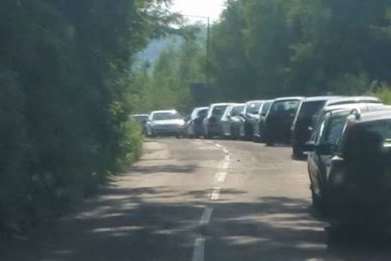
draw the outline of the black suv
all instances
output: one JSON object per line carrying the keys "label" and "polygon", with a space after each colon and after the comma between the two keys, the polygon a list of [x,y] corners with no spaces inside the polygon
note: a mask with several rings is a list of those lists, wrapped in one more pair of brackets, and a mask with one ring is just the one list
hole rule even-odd
{"label": "black suv", "polygon": [[391,110],[385,106],[369,104],[362,104],[355,106],[334,106],[326,108],[320,119],[312,141],[306,145],[306,150],[310,151],[308,159],[308,167],[311,184],[312,197],[314,206],[327,212],[333,221],[342,224],[368,224],[369,220],[375,224],[385,221],[391,217],[391,212],[387,212],[391,203],[391,156],[390,152],[391,146]]}
{"label": "black suv", "polygon": [[326,106],[349,104],[366,103],[381,103],[379,99],[372,97],[344,97],[325,96],[321,97],[314,97],[306,98],[301,105],[292,126],[292,141],[293,154],[294,158],[303,158],[303,147],[306,142],[310,140],[313,128],[318,116],[322,109]]}
{"label": "black suv", "polygon": [[285,98],[280,98],[275,100],[272,104],[269,112],[266,118],[263,132],[263,139],[266,144],[270,146],[276,143],[282,143],[289,144],[291,140],[291,127],[294,120],[297,112],[301,104],[304,99],[303,97],[289,97]]}

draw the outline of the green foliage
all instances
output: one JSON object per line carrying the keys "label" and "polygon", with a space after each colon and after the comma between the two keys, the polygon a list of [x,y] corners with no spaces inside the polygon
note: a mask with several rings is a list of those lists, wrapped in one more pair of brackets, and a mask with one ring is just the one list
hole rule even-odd
{"label": "green foliage", "polygon": [[136,86],[129,84],[129,70],[133,55],[143,48],[149,37],[164,32],[165,25],[175,18],[157,5],[160,0],[120,0],[116,1],[92,0],[80,1],[6,0],[1,2],[0,15],[0,125],[0,229],[10,227],[28,227],[35,222],[59,214],[74,201],[93,191],[108,175],[122,168],[139,156],[141,147],[141,134],[139,128],[128,122],[128,115],[132,112]]}
{"label": "green foliage", "polygon": [[223,98],[241,100],[257,97],[261,98],[292,95],[315,95],[331,93],[342,94],[360,94],[372,91],[372,82],[385,82],[390,83],[391,79],[388,69],[391,65],[391,54],[387,49],[391,44],[391,1],[387,0],[374,1],[340,0],[254,0],[245,1],[229,0],[220,21],[212,27],[212,51],[211,56],[213,85],[221,90]]}
{"label": "green foliage", "polygon": [[385,103],[389,105],[391,105],[391,85],[381,84],[380,88],[373,93],[378,97]]}
{"label": "green foliage", "polygon": [[162,52],[154,64],[150,68],[147,64],[136,66],[133,71],[134,76],[132,84],[138,87],[136,109],[139,113],[153,110],[175,108],[181,111],[188,111],[192,106],[192,100],[190,88],[192,83],[205,81],[205,45],[206,41],[203,35],[202,28],[195,26],[182,29],[182,41],[178,44],[173,44]]}

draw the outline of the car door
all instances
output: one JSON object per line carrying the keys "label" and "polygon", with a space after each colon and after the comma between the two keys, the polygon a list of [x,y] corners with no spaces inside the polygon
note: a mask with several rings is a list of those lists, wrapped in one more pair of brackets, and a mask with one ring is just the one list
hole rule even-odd
{"label": "car door", "polygon": [[327,186],[327,182],[329,178],[329,174],[332,166],[332,160],[334,156],[338,153],[338,149],[343,136],[344,128],[345,130],[347,115],[331,115],[325,120],[322,132],[319,141],[317,148],[315,152],[318,161],[319,175],[320,173],[319,181],[321,186]]}

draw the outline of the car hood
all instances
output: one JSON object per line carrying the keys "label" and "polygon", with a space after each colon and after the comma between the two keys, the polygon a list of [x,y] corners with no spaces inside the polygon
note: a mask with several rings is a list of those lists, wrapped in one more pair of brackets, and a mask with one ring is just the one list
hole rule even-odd
{"label": "car hood", "polygon": [[173,120],[161,120],[153,121],[152,124],[157,125],[182,125],[186,122],[184,120],[180,119],[175,119]]}

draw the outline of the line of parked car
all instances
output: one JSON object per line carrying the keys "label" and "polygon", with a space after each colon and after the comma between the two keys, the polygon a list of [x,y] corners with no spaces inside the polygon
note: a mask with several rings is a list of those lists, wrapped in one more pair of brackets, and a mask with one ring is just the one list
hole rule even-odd
{"label": "line of parked car", "polygon": [[182,117],[176,110],[162,111],[155,111],[147,115],[134,115],[142,124],[146,135],[151,137],[172,134],[178,137],[201,138],[223,138],[249,140],[266,143],[269,147],[275,144],[292,144],[292,156],[297,159],[307,158],[313,205],[328,215],[332,221],[339,224],[372,225],[382,228],[391,221],[391,107],[383,104],[379,99],[372,97],[353,97],[324,96],[320,97],[288,97],[271,100],[258,100],[245,103],[218,103],[205,107],[195,108],[188,117]]}

